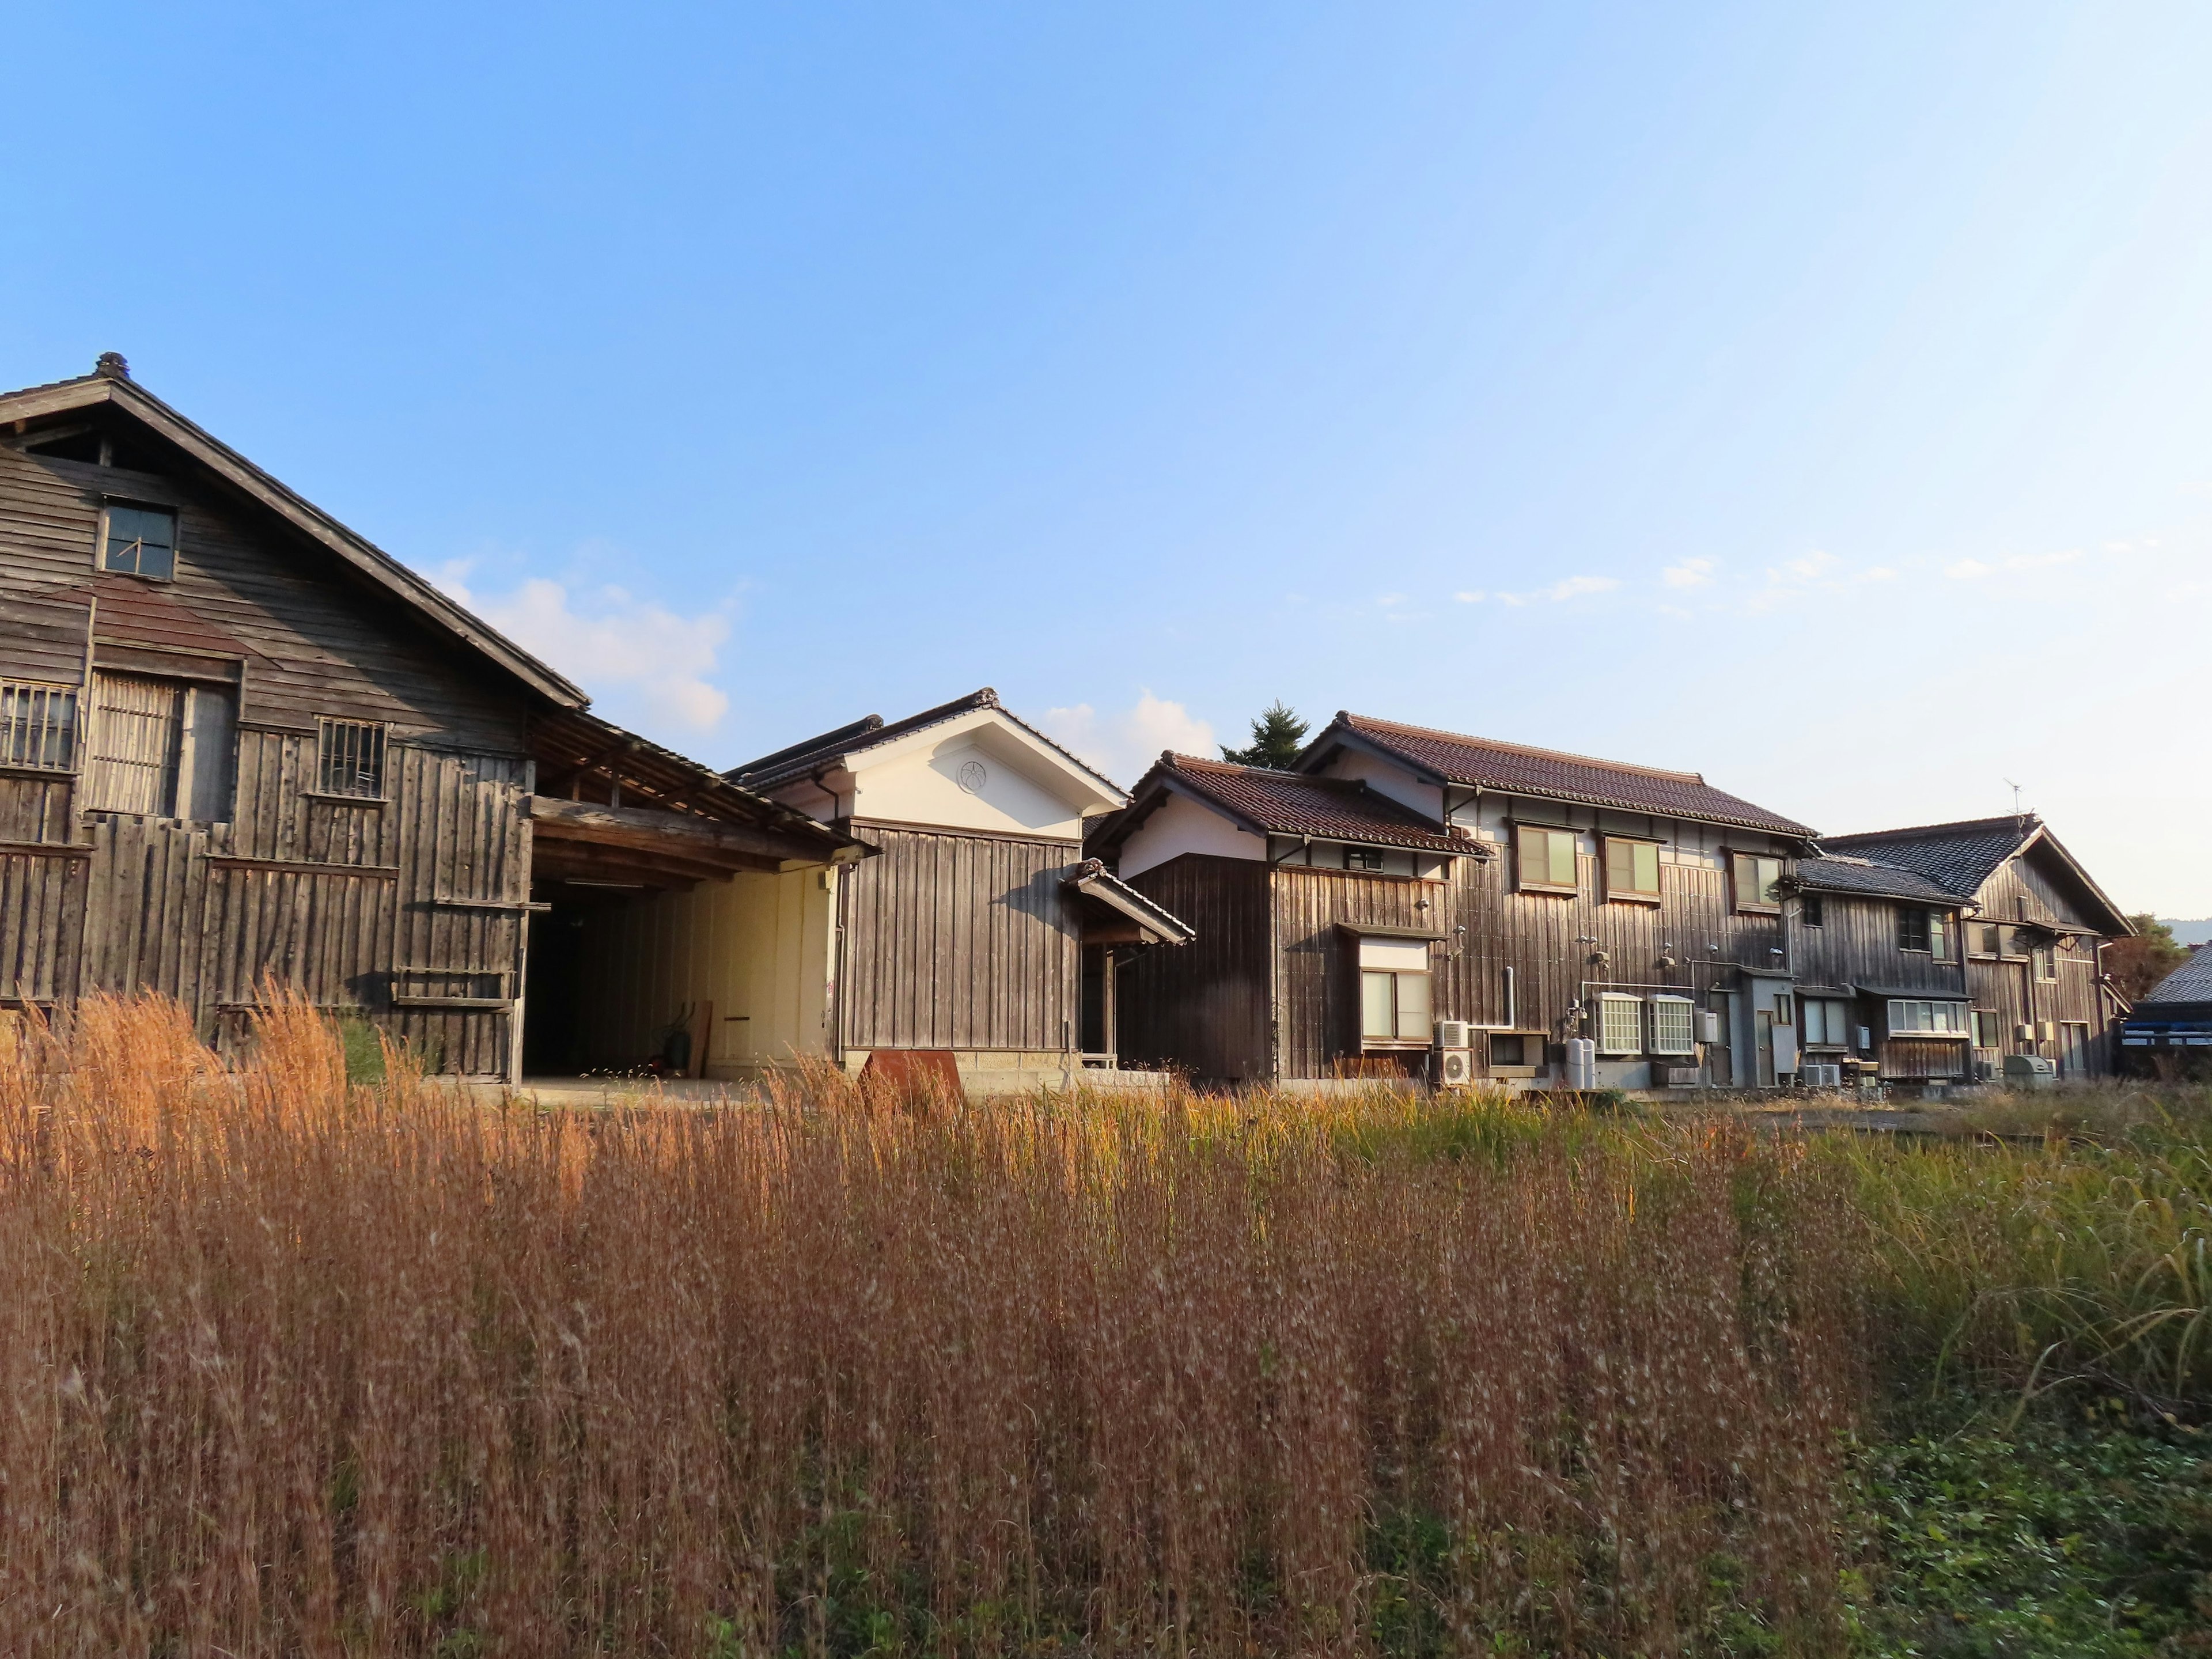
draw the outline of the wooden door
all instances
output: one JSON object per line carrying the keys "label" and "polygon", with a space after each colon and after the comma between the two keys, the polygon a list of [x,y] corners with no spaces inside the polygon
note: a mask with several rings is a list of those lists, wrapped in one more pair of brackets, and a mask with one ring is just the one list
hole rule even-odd
{"label": "wooden door", "polygon": [[1706,1054],[1710,1081],[1717,1087],[1733,1086],[1732,1030],[1729,1009],[1729,999],[1726,994],[1714,994],[1709,1000],[1711,1012],[1716,1015],[1718,1027],[1717,1042],[1707,1046]]}
{"label": "wooden door", "polygon": [[184,689],[177,683],[125,675],[95,673],[93,682],[93,705],[87,803],[88,808],[159,817],[173,816],[184,727]]}
{"label": "wooden door", "polygon": [[2081,1079],[2087,1077],[2090,1068],[2090,1026],[2084,1022],[2062,1022],[2058,1027],[2060,1035],[2059,1073],[2063,1078]]}

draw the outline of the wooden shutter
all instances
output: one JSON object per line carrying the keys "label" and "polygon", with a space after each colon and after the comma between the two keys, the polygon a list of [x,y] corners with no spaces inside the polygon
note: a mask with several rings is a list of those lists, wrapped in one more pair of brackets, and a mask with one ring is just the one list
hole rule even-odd
{"label": "wooden shutter", "polygon": [[88,786],[91,809],[165,816],[173,812],[183,730],[184,691],[177,684],[132,676],[95,673],[93,683],[94,703]]}

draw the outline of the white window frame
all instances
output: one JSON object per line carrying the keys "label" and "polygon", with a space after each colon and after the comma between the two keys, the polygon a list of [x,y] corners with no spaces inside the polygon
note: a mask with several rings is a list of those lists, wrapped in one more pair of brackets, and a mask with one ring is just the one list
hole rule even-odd
{"label": "white window frame", "polygon": [[1644,1053],[1644,1000],[1632,995],[1607,993],[1598,998],[1598,1053],[1608,1055],[1635,1055]]}
{"label": "white window frame", "polygon": [[[1662,899],[1660,852],[1662,842],[1642,837],[1607,835],[1601,838],[1601,872],[1607,901],[1653,903]],[[1633,880],[1639,852],[1649,851],[1652,885],[1647,889],[1633,885],[1616,888],[1613,880],[1615,848],[1626,851]]]}
{"label": "white window frame", "polygon": [[1650,1036],[1649,1052],[1654,1055],[1684,1056],[1695,1054],[1694,1001],[1690,998],[1662,994],[1650,999]]}
{"label": "white window frame", "polygon": [[1887,1001],[1886,1015],[1889,1036],[1972,1039],[1972,1030],[1969,1006],[1965,1002],[1945,1000],[1895,999]]}

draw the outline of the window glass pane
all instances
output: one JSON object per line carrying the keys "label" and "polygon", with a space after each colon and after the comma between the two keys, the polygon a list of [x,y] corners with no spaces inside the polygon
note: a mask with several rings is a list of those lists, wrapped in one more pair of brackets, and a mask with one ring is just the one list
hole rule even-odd
{"label": "window glass pane", "polygon": [[1362,972],[1362,1017],[1361,1033],[1363,1037],[1387,1039],[1395,1036],[1394,975],[1387,972]]}
{"label": "window glass pane", "polygon": [[1820,1044],[1827,1042],[1825,1004],[1817,1000],[1808,999],[1804,1005],[1802,1028],[1802,1041],[1807,1045]]}
{"label": "window glass pane", "polygon": [[1600,1046],[1602,1052],[1612,1054],[1635,1054],[1642,1051],[1642,1003],[1638,998],[1608,994],[1601,998]]}
{"label": "window glass pane", "polygon": [[101,562],[106,568],[167,579],[173,574],[174,515],[163,511],[112,505],[107,510],[106,543]]}
{"label": "window glass pane", "polygon": [[1425,1036],[1431,1028],[1430,976],[1425,973],[1401,973],[1395,975],[1397,1006],[1397,1033],[1402,1039]]}
{"label": "window glass pane", "polygon": [[1638,843],[1633,846],[1637,891],[1655,895],[1658,894],[1660,884],[1659,873],[1658,847],[1650,844]]}
{"label": "window glass pane", "polygon": [[1820,894],[1808,894],[1803,896],[1802,902],[1801,919],[1803,925],[1811,927],[1819,927],[1824,926],[1824,899]]}
{"label": "window glass pane", "polygon": [[1556,885],[1571,887],[1578,885],[1576,837],[1569,831],[1553,831],[1548,834],[1550,881]]}
{"label": "window glass pane", "polygon": [[1929,945],[1933,957],[1938,960],[1948,960],[1949,957],[1949,918],[1944,913],[1930,911],[1928,916]]}
{"label": "window glass pane", "polygon": [[1608,838],[1604,843],[1606,889],[1608,896],[1631,892],[1634,886],[1634,862],[1631,843]]}
{"label": "window glass pane", "polygon": [[226,823],[231,819],[235,748],[235,707],[231,695],[219,689],[197,686],[188,695],[183,763],[189,774],[189,793],[179,815],[201,823]]}

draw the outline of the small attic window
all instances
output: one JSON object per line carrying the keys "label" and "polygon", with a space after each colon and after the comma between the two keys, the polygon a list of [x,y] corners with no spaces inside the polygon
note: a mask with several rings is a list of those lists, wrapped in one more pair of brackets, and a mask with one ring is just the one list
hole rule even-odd
{"label": "small attic window", "polygon": [[173,579],[175,565],[176,514],[164,508],[111,503],[103,514],[100,568],[163,580]]}

